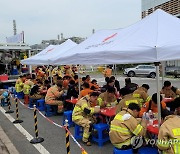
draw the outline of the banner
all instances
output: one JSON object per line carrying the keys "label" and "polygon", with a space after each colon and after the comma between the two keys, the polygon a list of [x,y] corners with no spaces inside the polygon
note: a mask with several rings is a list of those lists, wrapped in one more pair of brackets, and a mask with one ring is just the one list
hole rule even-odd
{"label": "banner", "polygon": [[23,32],[19,34],[17,34],[15,35],[10,37],[6,37],[6,42],[9,43],[23,43]]}

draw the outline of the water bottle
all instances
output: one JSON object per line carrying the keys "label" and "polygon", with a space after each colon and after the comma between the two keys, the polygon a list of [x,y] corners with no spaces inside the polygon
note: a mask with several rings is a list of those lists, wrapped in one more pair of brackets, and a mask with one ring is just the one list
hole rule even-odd
{"label": "water bottle", "polygon": [[154,113],[153,115],[152,110],[149,110],[149,117],[150,119],[154,119]]}
{"label": "water bottle", "polygon": [[148,115],[149,113],[149,125],[153,125],[154,116],[151,110],[150,109]]}

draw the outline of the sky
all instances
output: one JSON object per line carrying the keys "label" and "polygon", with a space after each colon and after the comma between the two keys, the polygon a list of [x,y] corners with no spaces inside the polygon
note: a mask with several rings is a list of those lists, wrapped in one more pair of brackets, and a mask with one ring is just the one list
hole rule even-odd
{"label": "sky", "polygon": [[64,38],[73,37],[73,36],[86,38],[92,34],[92,28],[96,31],[104,29],[114,29],[123,28],[135,23],[141,19],[141,0],[2,0],[0,3],[1,8],[0,11],[0,43],[6,42],[6,37],[13,36],[13,20],[16,20],[16,24],[17,34],[18,34],[24,31],[25,35],[25,43],[32,45],[35,44],[40,44],[42,40],[57,39],[58,34],[63,33]]}

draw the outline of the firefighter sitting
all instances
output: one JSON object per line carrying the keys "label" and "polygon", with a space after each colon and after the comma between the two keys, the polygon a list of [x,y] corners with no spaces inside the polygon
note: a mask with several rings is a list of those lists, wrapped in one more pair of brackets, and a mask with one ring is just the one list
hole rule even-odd
{"label": "firefighter sitting", "polygon": [[59,100],[64,93],[63,89],[62,88],[62,84],[58,83],[58,84],[53,86],[49,88],[45,97],[45,103],[50,105],[57,106],[58,108],[58,113],[62,113],[63,111],[63,102],[60,100]]}
{"label": "firefighter sitting", "polygon": [[98,98],[98,104],[102,107],[108,107],[115,106],[117,104],[117,100],[115,94],[115,89],[116,88],[112,87],[109,86],[106,92],[100,94]]}
{"label": "firefighter sitting", "polygon": [[140,109],[139,105],[135,103],[130,103],[128,107],[129,108],[123,108],[123,110],[118,113],[115,117],[113,121],[111,122],[109,136],[110,136],[110,140],[111,142],[116,148],[124,150],[130,149],[132,148],[131,143],[131,141],[132,137],[137,136],[144,136],[146,132],[146,126],[147,122],[144,118],[141,122],[135,118],[139,117],[138,116]]}
{"label": "firefighter sitting", "polygon": [[161,116],[163,120],[164,121],[159,130],[158,139],[157,145],[159,149],[163,151],[163,153],[176,154],[180,154],[180,117],[177,115],[173,115],[172,112],[171,112],[167,110],[162,110]]}
{"label": "firefighter sitting", "polygon": [[77,103],[74,108],[72,116],[72,120],[78,125],[82,126],[84,129],[83,135],[83,139],[82,139],[84,143],[88,146],[92,145],[89,139],[91,133],[92,127],[92,126],[96,121],[96,120],[93,115],[94,113],[98,113],[100,110],[100,108],[96,107],[92,107],[92,103],[93,105],[95,101],[96,103],[99,94],[96,92],[92,92],[89,97],[88,95],[86,96],[81,98]]}
{"label": "firefighter sitting", "polygon": [[[141,109],[140,113],[139,114],[139,115],[141,118],[144,112],[148,112],[150,110],[154,113],[158,113],[157,100],[157,93],[155,93],[152,95],[152,99],[148,102],[145,103]],[[166,108],[166,104],[163,102],[162,101],[162,96],[160,95],[161,108],[164,109]]]}

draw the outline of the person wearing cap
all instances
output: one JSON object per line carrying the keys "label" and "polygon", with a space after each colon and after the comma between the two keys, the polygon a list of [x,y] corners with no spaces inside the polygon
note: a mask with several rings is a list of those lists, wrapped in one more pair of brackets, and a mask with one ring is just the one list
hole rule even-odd
{"label": "person wearing cap", "polygon": [[176,98],[176,97],[180,96],[180,90],[177,88],[173,86],[172,86],[170,81],[166,81],[165,80],[164,85],[161,91],[161,94],[165,94],[165,98]]}
{"label": "person wearing cap", "polygon": [[138,117],[140,109],[139,105],[135,103],[130,103],[127,108],[123,108],[121,112],[119,112],[111,122],[109,135],[111,143],[117,148],[123,150],[132,149],[131,142],[132,137],[137,136],[144,136],[146,132],[146,128],[147,122],[145,119],[142,119],[142,121],[135,119]]}
{"label": "person wearing cap", "polygon": [[117,100],[115,94],[115,89],[116,88],[112,87],[109,86],[106,92],[100,94],[98,98],[98,102],[99,106],[104,107],[109,107],[113,105],[115,106],[117,104]]}
{"label": "person wearing cap", "polygon": [[[140,112],[139,115],[141,118],[143,115],[143,113],[148,112],[150,110],[154,113],[158,113],[157,98],[157,93],[154,93],[152,96],[151,100],[148,102],[144,103],[143,107],[142,107]],[[162,96],[160,95],[161,109],[165,109],[166,108],[166,104],[162,101]]]}
{"label": "person wearing cap", "polygon": [[123,108],[127,108],[130,103],[134,103],[139,104],[139,103],[138,99],[133,97],[133,94],[132,94],[130,89],[125,88],[121,88],[120,91],[121,96],[122,98],[118,104],[116,110],[116,114],[117,114],[121,111],[122,111]]}
{"label": "person wearing cap", "polygon": [[180,154],[180,117],[177,115],[175,115],[171,112],[165,109],[161,111],[162,125],[160,127],[158,136],[157,147],[165,153],[174,154]]}
{"label": "person wearing cap", "polygon": [[138,89],[133,92],[133,97],[138,99],[140,104],[139,104],[141,108],[142,106],[145,102],[146,102],[150,101],[151,97],[149,96],[147,92],[148,92],[149,88],[149,85],[148,84],[144,84],[140,87],[138,87]]}
{"label": "person wearing cap", "polygon": [[90,133],[91,135],[92,125],[95,123],[96,119],[95,121],[93,114],[101,112],[99,107],[93,107],[92,104],[96,103],[99,94],[96,92],[92,92],[89,97],[88,95],[84,97],[83,97],[78,101],[73,110],[72,116],[72,120],[76,123],[75,124],[82,126],[84,128],[83,131],[83,137],[82,139],[85,144],[89,146],[91,145],[91,143],[89,139]]}

